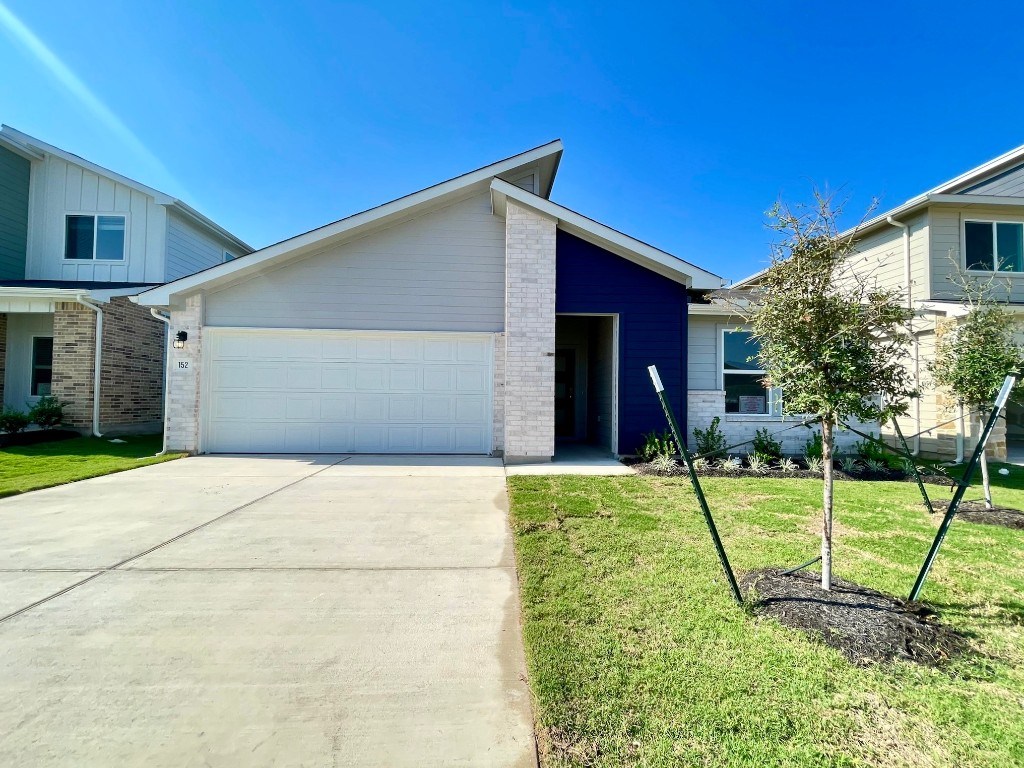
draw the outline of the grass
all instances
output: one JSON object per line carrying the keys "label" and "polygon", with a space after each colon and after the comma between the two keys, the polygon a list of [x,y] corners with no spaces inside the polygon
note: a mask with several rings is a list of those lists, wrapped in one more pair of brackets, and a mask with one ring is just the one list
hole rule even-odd
{"label": "grass", "polygon": [[0,450],[0,497],[12,495],[135,468],[178,458],[183,454],[171,454],[158,457],[154,455],[162,449],[161,435],[123,436],[124,444],[115,444],[104,438],[85,437]]}
{"label": "grass", "polygon": [[[968,635],[977,652],[938,670],[907,664],[865,668],[851,665],[839,652],[733,604],[687,480],[648,477],[509,477],[524,616],[524,635],[544,766],[1024,766],[1024,532],[956,521],[922,594],[947,622]],[[837,483],[836,575],[902,597],[909,591],[939,522],[923,510],[914,483]],[[801,563],[817,554],[821,481],[708,478],[704,485],[736,571]],[[1024,509],[1024,469],[1012,466],[1010,477],[999,476],[994,465],[995,503]],[[928,486],[937,499],[950,490]]]}

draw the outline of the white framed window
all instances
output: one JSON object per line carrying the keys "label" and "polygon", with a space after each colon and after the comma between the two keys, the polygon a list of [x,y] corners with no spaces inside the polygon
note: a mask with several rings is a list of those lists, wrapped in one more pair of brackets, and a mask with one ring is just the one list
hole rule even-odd
{"label": "white framed window", "polygon": [[725,391],[725,413],[743,414],[781,415],[781,389],[766,387],[763,382],[765,372],[756,360],[761,346],[749,330],[724,330],[722,336],[722,371],[722,387]]}
{"label": "white framed window", "polygon": [[989,272],[1020,273],[1024,272],[1024,223],[975,220],[965,220],[964,224],[963,239],[966,269],[970,271]]}
{"label": "white framed window", "polygon": [[88,214],[67,214],[66,218],[64,259],[75,261],[122,261],[125,257],[126,216],[122,215]]}
{"label": "white framed window", "polygon": [[42,397],[51,395],[53,351],[53,337],[32,337],[29,397]]}

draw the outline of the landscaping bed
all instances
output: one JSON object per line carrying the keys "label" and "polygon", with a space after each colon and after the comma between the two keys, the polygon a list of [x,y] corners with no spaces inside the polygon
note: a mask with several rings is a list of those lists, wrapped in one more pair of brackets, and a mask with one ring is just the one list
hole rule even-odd
{"label": "landscaping bed", "polygon": [[[961,503],[955,518],[970,522],[990,525],[1001,526],[1013,529],[1024,530],[1024,512],[1018,509],[998,506],[988,510],[983,501],[966,501]],[[937,513],[943,513],[948,508],[949,500],[933,500],[932,505]]]}
{"label": "landscaping bed", "polygon": [[13,447],[35,445],[42,443],[73,439],[81,437],[81,433],[73,430],[55,429],[40,429],[38,430],[5,434],[0,434],[0,449],[5,449]]}

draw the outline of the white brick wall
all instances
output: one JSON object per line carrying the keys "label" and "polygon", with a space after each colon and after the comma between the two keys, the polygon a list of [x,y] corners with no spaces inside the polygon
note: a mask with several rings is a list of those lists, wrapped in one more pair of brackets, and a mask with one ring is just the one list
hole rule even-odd
{"label": "white brick wall", "polygon": [[556,225],[555,221],[509,201],[506,216],[506,306],[505,327],[504,452],[507,461],[549,461],[554,453],[554,384]]}
{"label": "white brick wall", "polygon": [[189,335],[183,349],[169,349],[169,382],[165,424],[167,448],[171,450],[194,452],[198,450],[199,429],[200,367],[202,344],[203,298],[201,294],[189,297],[183,310],[172,310],[169,331],[172,341],[179,330],[183,330]]}
{"label": "white brick wall", "polygon": [[[689,390],[687,404],[687,443],[690,450],[694,450],[693,428],[707,429],[715,416],[720,417],[719,429],[726,436],[727,446],[753,439],[757,430],[766,428],[771,434],[801,422],[800,418],[788,417],[783,420],[776,416],[725,413],[725,390]],[[805,443],[814,435],[811,429],[798,427],[776,435],[774,439],[782,444],[784,455],[802,456],[805,450]],[[836,453],[850,450],[862,438],[847,430],[839,430],[836,434]],[[879,436],[878,424],[862,424],[858,422],[853,425],[860,431]],[[730,451],[732,455],[742,457],[754,450],[749,443]]]}

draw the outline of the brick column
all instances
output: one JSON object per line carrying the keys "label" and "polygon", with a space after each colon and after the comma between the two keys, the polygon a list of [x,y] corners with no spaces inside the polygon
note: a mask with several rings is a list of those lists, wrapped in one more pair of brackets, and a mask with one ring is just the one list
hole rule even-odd
{"label": "brick column", "polygon": [[[199,429],[200,369],[202,346],[203,300],[201,293],[187,298],[183,309],[171,311],[168,347],[168,388],[165,423],[167,449],[194,452],[198,450]],[[171,343],[178,331],[184,331],[189,335],[183,349],[174,349]]]}
{"label": "brick column", "polygon": [[104,314],[103,347],[100,401],[101,429],[116,431],[120,428],[158,430],[162,425],[164,350],[165,329],[163,323],[153,318],[148,309],[134,304],[126,297],[116,297],[102,307]]}
{"label": "brick column", "polygon": [[53,366],[51,392],[54,397],[65,403],[64,414],[64,425],[87,430],[92,427],[96,312],[76,302],[58,302],[55,307],[53,322],[54,326]]}
{"label": "brick column", "polygon": [[554,385],[556,224],[554,220],[509,201],[506,214],[506,274],[505,321],[504,454],[508,462],[549,461],[554,453]]}
{"label": "brick column", "polygon": [[0,313],[0,410],[4,405],[4,397],[6,366],[7,332],[7,313]]}

